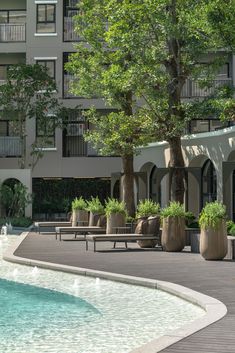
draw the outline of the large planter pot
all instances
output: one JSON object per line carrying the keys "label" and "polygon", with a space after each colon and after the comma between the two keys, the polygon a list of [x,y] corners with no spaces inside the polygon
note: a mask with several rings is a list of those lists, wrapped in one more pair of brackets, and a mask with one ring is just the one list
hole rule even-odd
{"label": "large planter pot", "polygon": [[204,259],[209,260],[221,260],[226,256],[228,248],[227,241],[226,223],[223,219],[221,221],[216,229],[212,228],[201,229],[200,240],[200,253]]}
{"label": "large planter pot", "polygon": [[112,213],[114,214],[110,214],[107,218],[107,222],[106,233],[108,234],[112,234],[116,232],[115,229],[115,228],[120,227],[125,227],[125,220],[126,218],[124,214],[118,213]]}
{"label": "large planter pot", "polygon": [[89,226],[97,226],[98,221],[100,217],[100,214],[91,212],[89,214]]}
{"label": "large planter pot", "polygon": [[85,210],[73,210],[72,213],[72,225],[73,227],[79,225],[87,225],[88,223],[88,212]]}
{"label": "large planter pot", "polygon": [[[160,218],[161,217],[158,216],[154,217],[147,217],[149,218],[143,217],[138,219],[137,221],[137,225],[135,231],[136,234],[150,235],[154,235],[159,236],[160,228]],[[157,238],[156,240],[142,240],[137,242],[140,247],[143,248],[152,248],[156,246],[158,242]]]}
{"label": "large planter pot", "polygon": [[182,217],[168,217],[163,219],[162,236],[162,245],[164,250],[170,252],[176,252],[180,251],[184,248],[185,244],[185,219]]}

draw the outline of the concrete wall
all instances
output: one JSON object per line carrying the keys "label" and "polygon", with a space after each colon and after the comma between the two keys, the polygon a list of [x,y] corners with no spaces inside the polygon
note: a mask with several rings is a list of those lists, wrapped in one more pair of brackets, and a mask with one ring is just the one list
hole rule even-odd
{"label": "concrete wall", "polygon": [[[0,184],[1,184],[8,179],[14,178],[15,179],[19,180],[22,184],[26,186],[28,190],[28,193],[32,194],[32,185],[31,170],[29,169],[0,169]],[[26,209],[25,208],[25,213],[26,217],[32,217],[32,204],[28,205]]]}
{"label": "concrete wall", "polygon": [[[182,138],[182,145],[184,158],[186,167],[201,168],[206,160],[210,159],[215,167],[217,178],[217,199],[226,203],[229,216],[232,216],[232,192],[231,188],[232,182],[232,171],[235,170],[235,126],[209,133],[203,133],[195,135],[186,136]],[[147,166],[149,166],[148,171],[154,164],[159,168],[167,168],[169,161],[169,148],[167,143],[161,142],[163,143],[153,143],[146,147],[141,149],[141,154],[135,158],[135,172],[142,171]],[[199,194],[198,184],[194,176],[189,173],[189,209],[197,214],[199,209]],[[225,180],[223,173],[228,167],[226,163],[224,163],[230,161],[228,173],[229,173],[229,178]],[[224,195],[224,190],[227,189],[226,195]]]}

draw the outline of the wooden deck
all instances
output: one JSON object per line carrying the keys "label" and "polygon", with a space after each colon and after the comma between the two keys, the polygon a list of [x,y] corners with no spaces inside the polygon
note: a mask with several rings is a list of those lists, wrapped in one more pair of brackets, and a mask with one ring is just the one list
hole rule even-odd
{"label": "wooden deck", "polygon": [[111,244],[101,244],[101,249],[106,249],[99,252],[85,251],[85,241],[68,241],[56,242],[54,235],[50,235],[30,233],[17,250],[16,249],[15,255],[32,259],[45,261],[98,270],[161,280],[177,283],[216,298],[223,302],[228,307],[228,314],[222,319],[216,323],[165,349],[161,352],[168,353],[235,353],[235,262],[227,260],[221,261],[206,261],[199,255],[185,251],[181,253],[168,253],[155,249],[147,249],[143,250],[137,247],[131,250],[125,250],[120,243],[117,249],[111,250]]}

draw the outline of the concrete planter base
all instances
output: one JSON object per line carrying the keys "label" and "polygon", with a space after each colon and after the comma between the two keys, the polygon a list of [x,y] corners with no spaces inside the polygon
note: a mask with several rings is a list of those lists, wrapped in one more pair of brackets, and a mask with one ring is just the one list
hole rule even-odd
{"label": "concrete planter base", "polygon": [[200,233],[191,233],[190,236],[191,252],[194,253],[200,253]]}
{"label": "concrete planter base", "polygon": [[230,260],[234,260],[235,258],[235,237],[233,236],[227,236],[228,246],[228,251],[226,256],[225,259]]}

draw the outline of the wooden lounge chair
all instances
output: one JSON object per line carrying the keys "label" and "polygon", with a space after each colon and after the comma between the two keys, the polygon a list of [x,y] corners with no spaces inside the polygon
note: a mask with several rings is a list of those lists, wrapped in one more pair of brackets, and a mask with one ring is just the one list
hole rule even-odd
{"label": "wooden lounge chair", "polygon": [[36,230],[36,231],[40,233],[42,227],[43,228],[54,227],[54,228],[58,226],[65,227],[71,226],[73,224],[69,221],[40,221],[38,222],[34,222],[34,226]]}
{"label": "wooden lounge chair", "polygon": [[56,239],[62,240],[62,234],[74,234],[76,239],[77,234],[78,235],[82,235],[84,236],[84,240],[86,240],[86,235],[90,233],[105,233],[106,229],[106,228],[101,227],[97,226],[76,226],[74,227],[55,227],[56,237]]}
{"label": "wooden lounge chair", "polygon": [[93,242],[94,246],[93,250],[96,252],[96,243],[99,242],[113,242],[114,244],[113,248],[115,248],[116,243],[119,242],[124,242],[127,249],[127,243],[130,242],[144,240],[158,240],[159,248],[160,246],[163,251],[162,245],[161,247],[160,237],[156,237],[156,235],[150,235],[152,234],[147,235],[139,234],[134,234],[131,233],[127,234],[94,234],[92,235],[90,234],[86,236],[86,250],[88,250],[88,246],[89,242]]}

